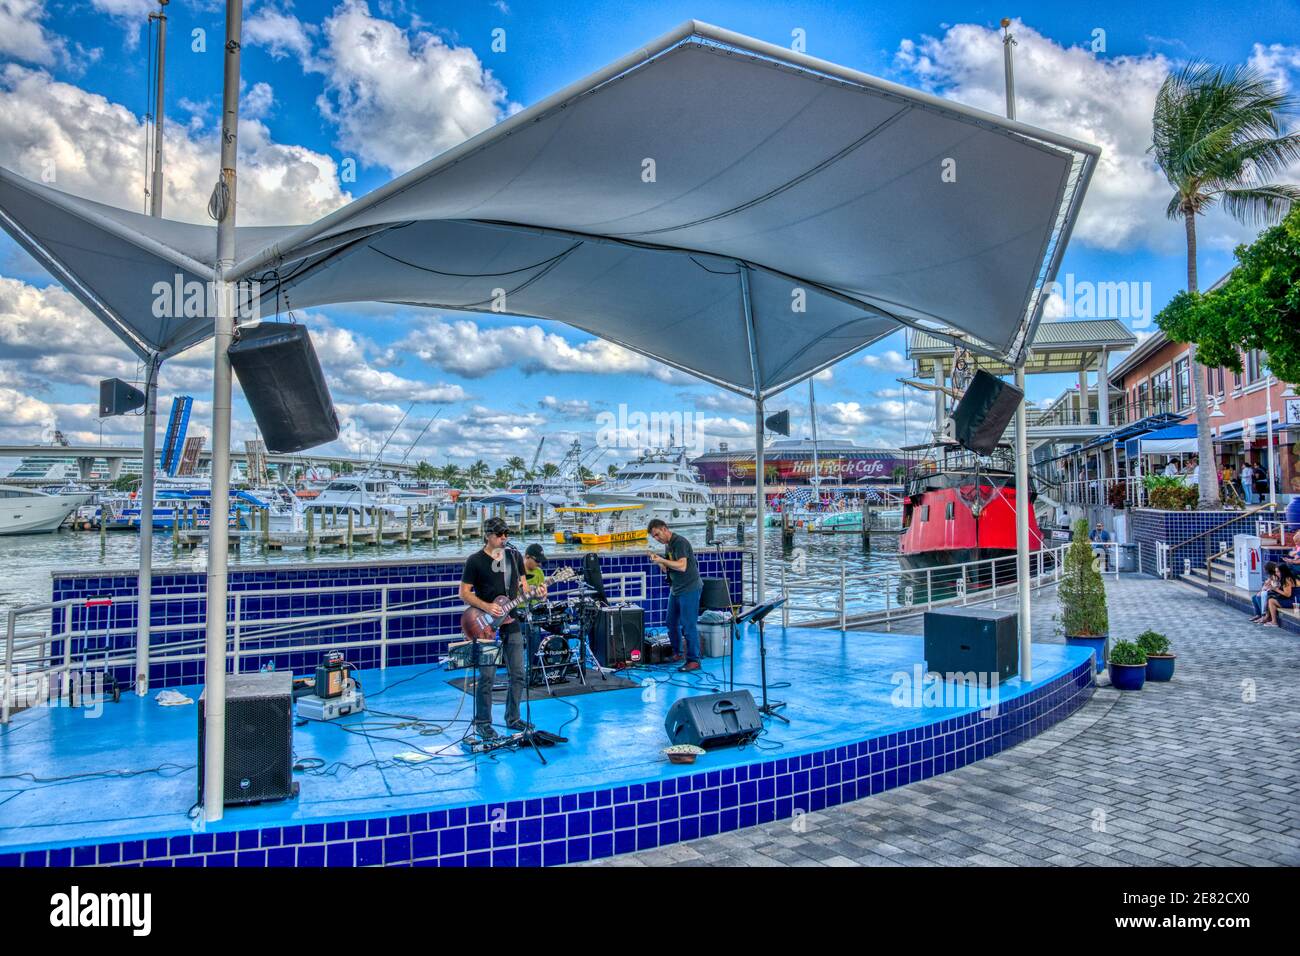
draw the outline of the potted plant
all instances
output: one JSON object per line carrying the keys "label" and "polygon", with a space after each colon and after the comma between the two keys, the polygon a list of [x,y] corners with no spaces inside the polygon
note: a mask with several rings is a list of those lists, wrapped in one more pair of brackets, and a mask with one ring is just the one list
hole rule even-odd
{"label": "potted plant", "polygon": [[1088,538],[1089,527],[1087,519],[1081,519],[1074,525],[1071,545],[1066,553],[1062,575],[1058,589],[1061,611],[1059,619],[1068,645],[1090,648],[1094,653],[1097,672],[1102,671],[1106,658],[1105,648],[1108,636],[1108,617],[1105,589],[1097,563],[1097,557]]}
{"label": "potted plant", "polygon": [[1129,641],[1118,641],[1110,651],[1108,666],[1111,685],[1119,690],[1141,690],[1146,679],[1147,654],[1136,644]]}
{"label": "potted plant", "polygon": [[1146,679],[1155,682],[1166,682],[1171,680],[1174,672],[1176,656],[1170,652],[1170,641],[1166,636],[1152,630],[1147,630],[1137,637],[1137,645],[1147,656]]}

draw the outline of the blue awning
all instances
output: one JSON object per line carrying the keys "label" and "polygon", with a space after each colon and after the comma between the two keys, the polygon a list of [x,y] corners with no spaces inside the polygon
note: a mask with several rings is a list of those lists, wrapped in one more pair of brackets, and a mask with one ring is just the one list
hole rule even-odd
{"label": "blue awning", "polygon": [[[1140,453],[1140,449],[1149,442],[1173,442],[1190,439],[1194,440],[1197,435],[1197,426],[1193,424],[1179,424],[1152,431],[1129,440],[1125,442],[1125,454],[1130,457],[1134,457]],[[1168,449],[1152,449],[1148,447],[1143,453],[1159,453],[1168,451]]]}

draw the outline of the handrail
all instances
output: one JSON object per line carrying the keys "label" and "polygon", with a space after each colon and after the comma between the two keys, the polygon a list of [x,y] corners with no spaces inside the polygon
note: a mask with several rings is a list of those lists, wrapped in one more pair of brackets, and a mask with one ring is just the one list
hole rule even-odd
{"label": "handrail", "polygon": [[1260,505],[1250,508],[1215,526],[1176,544],[1169,546],[1170,554],[1182,547],[1192,542],[1221,530],[1231,524],[1266,510],[1272,510],[1272,503],[1265,503]]}

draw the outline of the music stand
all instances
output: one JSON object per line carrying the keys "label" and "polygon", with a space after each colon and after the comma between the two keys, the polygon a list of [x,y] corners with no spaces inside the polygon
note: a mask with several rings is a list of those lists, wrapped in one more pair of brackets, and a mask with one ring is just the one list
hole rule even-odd
{"label": "music stand", "polygon": [[766,651],[764,633],[764,620],[770,613],[783,605],[787,599],[781,599],[760,604],[736,618],[736,625],[753,622],[757,623],[759,632],[762,703],[758,708],[760,712],[789,724],[791,720],[778,712],[787,705],[782,701],[769,702],[766,669]]}

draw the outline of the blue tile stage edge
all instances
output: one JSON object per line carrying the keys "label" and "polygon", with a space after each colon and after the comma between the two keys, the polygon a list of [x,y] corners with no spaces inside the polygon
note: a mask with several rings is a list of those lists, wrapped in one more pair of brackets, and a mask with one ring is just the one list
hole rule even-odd
{"label": "blue tile stage edge", "polygon": [[[295,760],[318,757],[330,772],[294,774],[302,788],[297,800],[227,810],[224,819],[207,830],[193,830],[185,813],[197,797],[194,706],[165,707],[129,694],[93,719],[65,706],[22,711],[0,734],[0,760],[10,773],[31,773],[34,782],[5,781],[0,792],[0,865],[299,866],[414,865],[461,866],[536,866],[576,862],[683,841],[821,810],[945,773],[1029,739],[1074,712],[1094,690],[1090,653],[1058,645],[1034,645],[1034,681],[1001,684],[993,709],[952,682],[928,685],[940,698],[923,693],[914,680],[922,673],[922,639],[904,635],[773,627],[767,632],[772,696],[786,701],[790,726],[773,721],[753,746],[710,751],[695,766],[673,766],[662,756],[664,716],[675,699],[715,688],[725,672],[723,659],[707,659],[704,671],[684,676],[664,667],[639,671],[639,687],[533,702],[533,720],[570,740],[548,750],[546,767],[528,750],[475,761],[458,749],[469,699],[446,682],[453,674],[424,664],[361,673],[371,710],[336,723],[295,728]],[[759,696],[757,639],[751,632],[737,643],[736,683]],[[391,758],[424,745],[446,754],[413,767]],[[53,779],[110,770],[112,776]]]}

